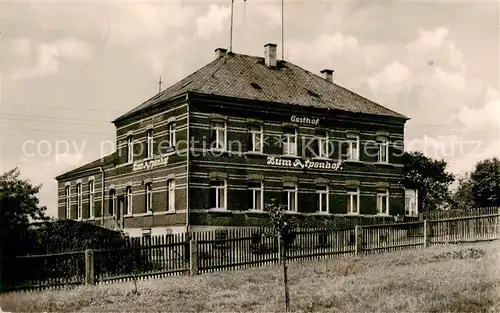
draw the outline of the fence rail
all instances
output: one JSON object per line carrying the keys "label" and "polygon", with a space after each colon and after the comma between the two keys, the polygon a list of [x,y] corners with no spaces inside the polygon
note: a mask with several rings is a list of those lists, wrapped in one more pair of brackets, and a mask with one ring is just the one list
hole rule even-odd
{"label": "fence rail", "polygon": [[[495,240],[500,239],[500,214],[489,214],[475,217],[464,217],[391,224],[365,225],[357,225],[351,228],[341,229],[314,228],[297,230],[286,247],[281,247],[279,240],[269,235],[271,229],[263,227],[233,230],[210,231],[154,237],[150,239],[131,239],[121,248],[91,250],[42,255],[33,255],[4,259],[3,291],[34,289],[80,284],[99,284],[114,281],[132,280],[179,275],[204,273],[271,264],[277,264],[284,256],[291,261],[320,259],[348,255],[359,255],[422,247],[441,244]],[[279,251],[285,251],[284,255]]]}

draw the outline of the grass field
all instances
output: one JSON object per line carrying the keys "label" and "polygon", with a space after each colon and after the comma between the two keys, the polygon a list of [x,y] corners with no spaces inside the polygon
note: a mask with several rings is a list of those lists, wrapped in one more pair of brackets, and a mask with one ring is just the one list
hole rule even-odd
{"label": "grass field", "polygon": [[[500,312],[500,242],[436,247],[370,255],[357,258],[350,257],[290,264],[289,269],[291,310],[297,312]],[[53,290],[34,293],[15,293],[3,295],[0,301],[2,311],[15,312],[210,312],[284,312],[282,267],[270,266],[192,276],[184,276],[138,282],[138,294],[134,294],[134,284],[130,282],[95,286],[84,286],[66,290]]]}

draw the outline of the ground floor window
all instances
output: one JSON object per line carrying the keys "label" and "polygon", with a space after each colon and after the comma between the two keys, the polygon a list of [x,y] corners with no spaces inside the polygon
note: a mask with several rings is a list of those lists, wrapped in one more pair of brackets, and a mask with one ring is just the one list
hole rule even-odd
{"label": "ground floor window", "polygon": [[248,187],[248,192],[250,204],[250,209],[255,210],[263,210],[263,188],[262,183],[250,183]]}
{"label": "ground floor window", "polygon": [[167,181],[167,211],[171,212],[175,211],[175,180],[173,179],[171,179]]}
{"label": "ground floor window", "polygon": [[377,214],[388,215],[389,213],[389,194],[387,190],[379,190],[377,193]]}
{"label": "ground floor window", "polygon": [[295,183],[294,185],[286,186],[283,187],[283,204],[286,205],[286,210],[288,211],[292,211],[296,212],[297,210],[297,197],[298,195],[297,190],[297,186]]}
{"label": "ground floor window", "polygon": [[325,213],[329,212],[328,188],[326,185],[324,186],[317,186],[316,189],[316,211],[319,212]]}
{"label": "ground floor window", "polygon": [[114,216],[115,212],[116,202],[116,193],[114,189],[113,189],[109,191],[109,206],[108,211],[109,215]]}
{"label": "ground floor window", "polygon": [[350,214],[359,214],[359,189],[357,188],[348,188],[347,191],[347,213]]}
{"label": "ground floor window", "polygon": [[212,181],[210,185],[210,208],[213,209],[225,209],[227,208],[226,199],[226,181],[224,180],[215,180],[217,181]]}

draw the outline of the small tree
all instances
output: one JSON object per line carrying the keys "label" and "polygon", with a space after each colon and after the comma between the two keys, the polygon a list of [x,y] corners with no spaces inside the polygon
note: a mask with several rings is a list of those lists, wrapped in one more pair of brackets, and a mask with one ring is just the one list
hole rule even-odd
{"label": "small tree", "polygon": [[266,204],[266,209],[268,212],[270,219],[270,224],[274,236],[279,238],[279,252],[283,268],[283,274],[285,293],[285,304],[286,312],[290,312],[288,283],[287,270],[287,259],[286,259],[288,247],[292,244],[295,238],[295,232],[297,225],[296,218],[285,215],[286,206],[278,203],[276,199],[272,199],[269,204]]}

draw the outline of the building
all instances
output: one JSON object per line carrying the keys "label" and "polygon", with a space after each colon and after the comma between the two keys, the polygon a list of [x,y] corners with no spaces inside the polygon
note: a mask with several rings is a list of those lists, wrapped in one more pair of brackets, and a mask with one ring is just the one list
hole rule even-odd
{"label": "building", "polygon": [[276,44],[266,44],[263,57],[250,56],[228,52],[224,49],[215,49],[215,60],[112,122],[116,127],[116,152],[110,155],[58,176],[58,214],[60,218],[91,220],[109,227],[123,229],[132,236],[144,234],[160,234],[218,227],[260,225],[266,216],[263,207],[274,197],[286,205],[289,212],[303,217],[329,215],[387,216],[416,214],[416,208],[405,208],[405,203],[412,203],[401,184],[403,175],[402,154],[404,146],[404,126],[408,118],[333,83],[333,70],[324,69],[319,76],[288,62],[276,60]]}

